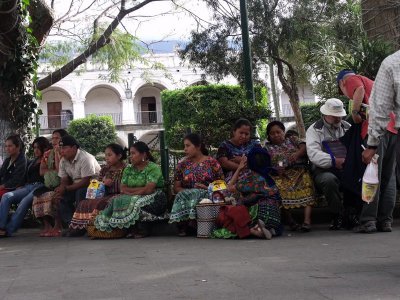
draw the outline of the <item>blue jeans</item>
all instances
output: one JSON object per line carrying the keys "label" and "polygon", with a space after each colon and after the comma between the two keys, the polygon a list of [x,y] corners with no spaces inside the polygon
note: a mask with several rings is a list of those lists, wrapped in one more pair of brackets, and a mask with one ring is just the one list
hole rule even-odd
{"label": "blue jeans", "polygon": [[[28,184],[16,190],[7,193],[2,196],[0,204],[0,228],[6,230],[8,235],[12,235],[21,225],[29,208],[32,206],[33,198],[33,192],[38,188],[44,185],[41,183],[31,183],[33,184]],[[11,204],[18,204],[17,210],[15,212],[8,223],[8,216]]]}

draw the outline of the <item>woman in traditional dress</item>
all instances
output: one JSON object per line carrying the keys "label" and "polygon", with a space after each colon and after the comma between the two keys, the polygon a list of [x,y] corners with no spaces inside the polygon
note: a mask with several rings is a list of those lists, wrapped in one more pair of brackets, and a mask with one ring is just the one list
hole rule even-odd
{"label": "woman in traditional dress", "polygon": [[[3,195],[0,204],[0,236],[10,236],[20,228],[29,208],[31,208],[33,200],[33,195],[34,191],[42,186],[44,181],[43,176],[40,175],[40,163],[44,153],[50,148],[50,142],[44,137],[38,137],[33,141],[32,145],[34,156],[35,158],[28,163],[26,174],[26,180],[25,185]],[[12,204],[19,205],[9,221],[8,219],[9,211]]]}
{"label": "woman in traditional dress", "polygon": [[34,198],[32,207],[35,217],[43,222],[44,226],[43,230],[38,234],[42,237],[57,237],[61,236],[62,225],[61,220],[57,212],[58,200],[55,196],[54,189],[60,185],[60,179],[58,176],[59,165],[61,158],[59,144],[63,136],[67,135],[67,131],[63,129],[59,129],[54,131],[53,130],[51,141],[52,147],[54,148],[44,153],[40,166],[40,173],[44,178],[44,186],[34,191]]}
{"label": "woman in traditional dress", "polygon": [[164,215],[167,207],[167,203],[165,194],[162,189],[164,184],[161,168],[155,163],[148,147],[144,142],[138,141],[130,149],[130,164],[123,171],[121,183],[121,194],[111,198],[107,207],[96,216],[94,223],[97,230],[110,232],[114,229],[131,229],[127,237],[140,238],[146,236],[148,232],[143,232],[139,226],[141,222],[146,222],[155,220]]}
{"label": "woman in traditional dress", "polygon": [[69,226],[69,236],[78,236],[83,235],[86,231],[87,226],[89,222],[97,213],[105,208],[109,202],[109,199],[113,196],[120,193],[121,189],[120,187],[121,183],[122,173],[126,165],[125,162],[127,155],[122,146],[112,143],[107,146],[105,150],[105,156],[106,164],[101,168],[98,180],[102,182],[105,186],[105,196],[98,199],[86,199],[79,202]]}
{"label": "woman in traditional dress", "polygon": [[274,236],[280,235],[282,231],[280,215],[281,198],[278,189],[270,175],[274,171],[271,167],[271,160],[269,155],[265,149],[259,147],[255,147],[249,152],[247,157],[243,155],[238,167],[233,176],[229,184],[228,188],[232,193],[239,192],[240,194],[236,204],[246,206],[250,216],[248,226],[248,235],[253,235],[262,238],[270,239]]}
{"label": "woman in traditional dress", "polygon": [[[306,148],[305,142],[301,141],[295,134],[285,138],[285,127],[280,121],[272,121],[267,126],[267,138],[268,142],[265,144],[265,148],[271,156],[272,166],[279,170],[279,175],[273,176],[275,182],[279,189],[282,199],[282,204],[290,227],[293,231],[299,228],[306,233],[311,230],[311,213],[314,202],[314,188],[312,178],[308,169],[307,163]],[[304,220],[301,226],[296,224],[289,211],[294,208],[304,208]]]}
{"label": "woman in traditional dress", "polygon": [[223,169],[225,176],[227,183],[237,169],[241,159],[242,155],[247,155],[251,149],[255,146],[260,146],[258,140],[252,140],[251,137],[252,124],[247,119],[241,118],[236,121],[233,127],[232,134],[231,138],[221,143],[218,149],[217,155],[217,159]]}
{"label": "woman in traditional dress", "polygon": [[224,178],[221,166],[214,158],[210,157],[199,135],[195,134],[188,134],[184,139],[184,150],[187,157],[177,165],[174,184],[174,190],[176,195],[170,216],[170,223],[178,223],[179,236],[185,236],[189,228],[195,227],[196,221],[196,206],[201,199],[208,197],[207,191],[209,183]]}

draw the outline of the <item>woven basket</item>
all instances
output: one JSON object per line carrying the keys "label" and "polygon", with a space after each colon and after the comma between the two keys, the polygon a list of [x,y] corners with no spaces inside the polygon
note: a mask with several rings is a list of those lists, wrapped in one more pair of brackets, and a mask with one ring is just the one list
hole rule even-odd
{"label": "woven basket", "polygon": [[87,235],[93,239],[112,239],[121,238],[125,236],[126,234],[125,230],[121,229],[114,229],[110,232],[102,231],[98,230],[93,224],[88,224],[87,229]]}
{"label": "woven basket", "polygon": [[210,238],[211,234],[215,228],[215,221],[218,215],[221,206],[225,205],[225,203],[212,203],[208,204],[200,204],[196,206],[197,216],[197,237],[204,238]]}

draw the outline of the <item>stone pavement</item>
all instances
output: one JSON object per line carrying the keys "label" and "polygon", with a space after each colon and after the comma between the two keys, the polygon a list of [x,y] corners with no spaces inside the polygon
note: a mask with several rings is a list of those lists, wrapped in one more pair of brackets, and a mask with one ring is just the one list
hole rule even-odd
{"label": "stone pavement", "polygon": [[180,238],[173,236],[155,236],[138,240],[90,240],[86,238],[38,238],[38,229],[22,229],[15,238],[0,239],[0,299],[139,299],[341,299],[400,299],[400,227],[395,225],[393,233],[355,234],[347,231],[329,232],[326,225],[320,225],[311,232],[291,234],[287,233],[282,237],[271,240],[217,240],[199,239],[192,237]]}

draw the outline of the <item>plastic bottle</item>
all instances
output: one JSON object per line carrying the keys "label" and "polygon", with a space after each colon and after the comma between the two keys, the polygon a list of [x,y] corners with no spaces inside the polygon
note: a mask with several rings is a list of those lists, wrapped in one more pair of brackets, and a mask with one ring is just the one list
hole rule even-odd
{"label": "plastic bottle", "polygon": [[362,185],[362,200],[368,203],[373,202],[374,198],[379,186],[378,167],[378,159],[379,155],[375,154],[372,159],[370,163],[367,166],[363,176]]}

